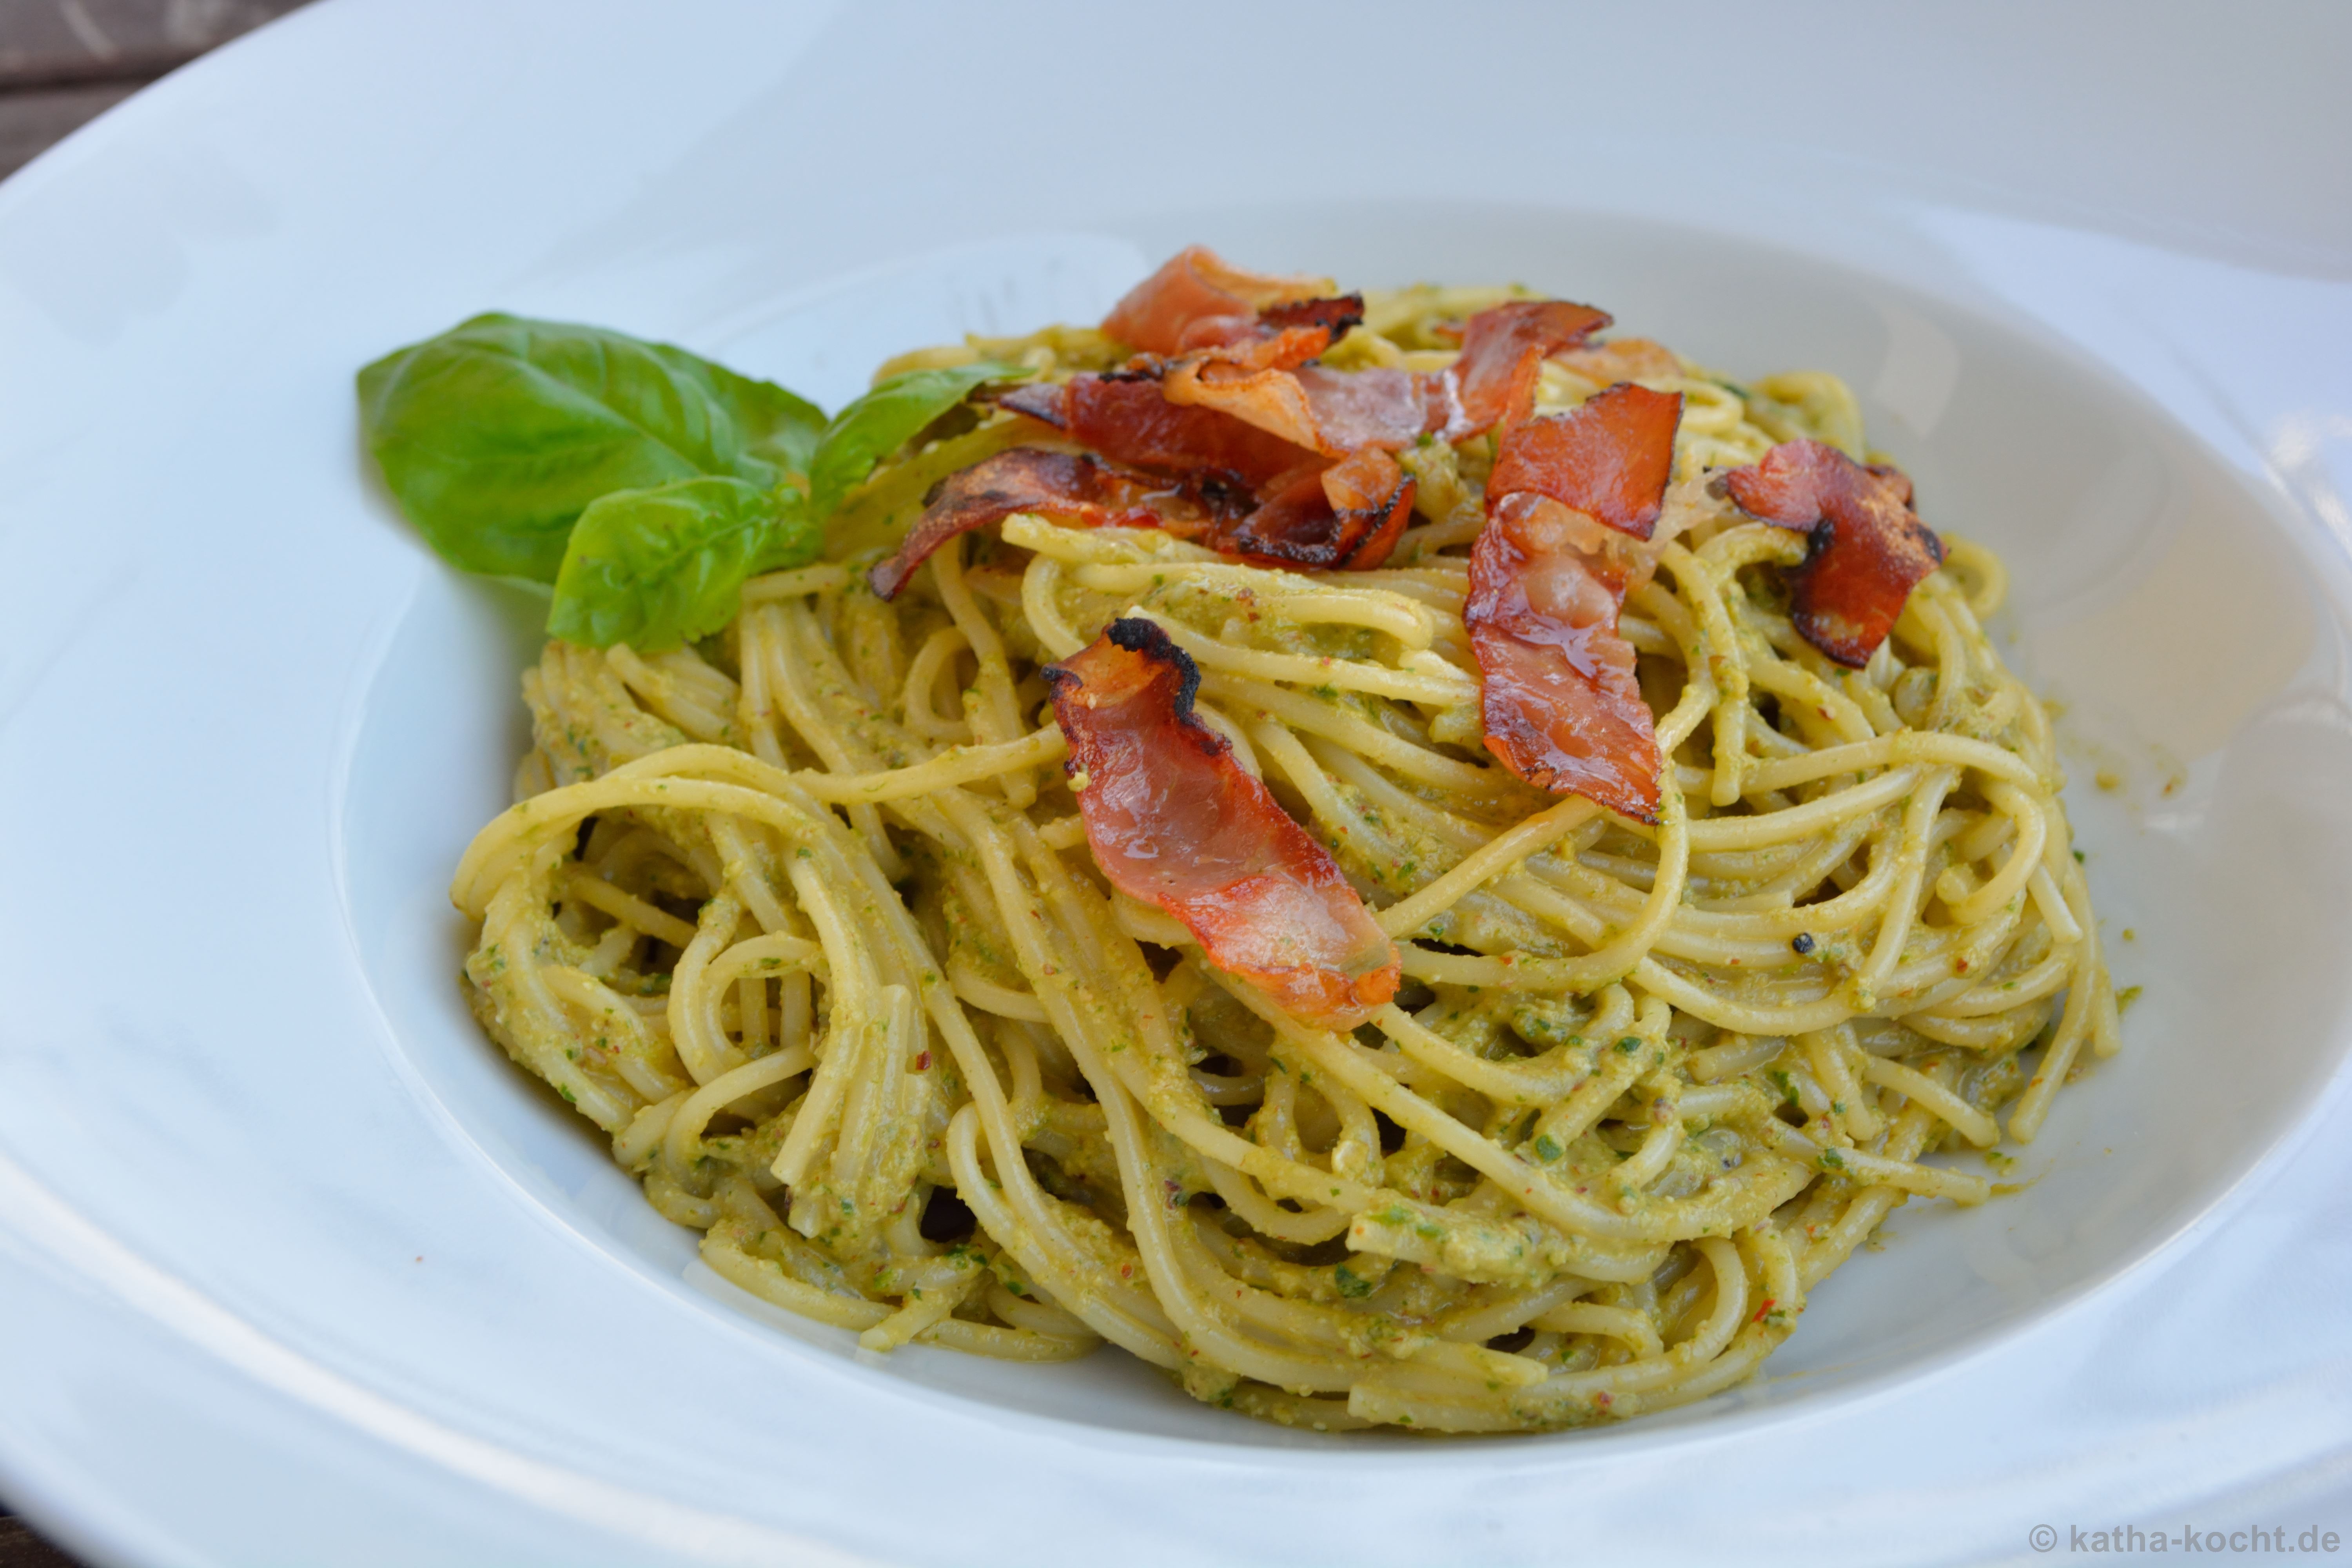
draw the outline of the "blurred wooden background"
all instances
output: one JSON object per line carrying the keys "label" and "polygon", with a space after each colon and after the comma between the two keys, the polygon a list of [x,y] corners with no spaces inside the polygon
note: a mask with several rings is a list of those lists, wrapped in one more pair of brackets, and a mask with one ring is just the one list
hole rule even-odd
{"label": "blurred wooden background", "polygon": [[[304,0],[0,0],[0,178],[11,174],[51,144],[151,81],[262,23],[297,8]],[[5,1499],[0,1497],[0,1568],[76,1568],[75,1563],[6,1512]]]}
{"label": "blurred wooden background", "polygon": [[244,32],[299,6],[302,0],[0,0],[0,178],[13,172],[45,148],[151,81]]}

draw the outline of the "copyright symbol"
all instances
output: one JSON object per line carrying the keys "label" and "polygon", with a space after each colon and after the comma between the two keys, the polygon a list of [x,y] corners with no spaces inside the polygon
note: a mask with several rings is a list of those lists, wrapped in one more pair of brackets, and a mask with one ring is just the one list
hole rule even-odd
{"label": "copyright symbol", "polygon": [[2030,1542],[2036,1552],[2046,1552],[2053,1550],[2057,1541],[2057,1533],[2053,1527],[2045,1524],[2033,1527],[2030,1533]]}

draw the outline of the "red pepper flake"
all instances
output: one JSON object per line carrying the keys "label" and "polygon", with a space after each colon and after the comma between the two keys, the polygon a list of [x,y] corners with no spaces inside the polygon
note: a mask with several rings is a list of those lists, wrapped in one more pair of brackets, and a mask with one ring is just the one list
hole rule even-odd
{"label": "red pepper flake", "polygon": [[1776,1304],[1776,1299],[1765,1298],[1751,1321],[1761,1322],[1769,1315]]}
{"label": "red pepper flake", "polygon": [[926,1049],[917,1057],[914,1063],[915,1070],[919,1071],[928,1070],[930,1063],[930,1053]]}

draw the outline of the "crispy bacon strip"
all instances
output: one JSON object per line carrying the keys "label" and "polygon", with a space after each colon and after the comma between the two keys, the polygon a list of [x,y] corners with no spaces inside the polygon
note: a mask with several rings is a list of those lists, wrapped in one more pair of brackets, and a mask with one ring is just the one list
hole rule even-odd
{"label": "crispy bacon strip", "polygon": [[1326,351],[1337,337],[1362,320],[1362,297],[1354,294],[1273,307],[1261,314],[1256,338],[1191,353],[1159,366],[1162,396],[1171,404],[1220,411],[1287,442],[1337,457],[1350,447],[1332,445],[1319,434],[1317,414],[1300,380],[1301,368]]}
{"label": "crispy bacon strip", "polygon": [[1830,658],[1849,668],[1864,666],[1893,628],[1913,587],[1942,563],[1945,547],[1912,510],[1913,489],[1908,478],[1892,465],[1863,465],[1825,443],[1801,438],[1777,446],[1757,463],[1722,475],[1724,489],[1743,510],[1765,521],[1811,534],[1805,561],[1787,574],[1794,595],[1794,623],[1801,635]]}
{"label": "crispy bacon strip", "polygon": [[1486,492],[1490,513],[1498,501],[1524,494],[1542,496],[1583,513],[1620,533],[1647,541],[1661,510],[1664,490],[1671,476],[1673,437],[1680,414],[1680,397],[1622,384],[1609,388],[1570,414],[1528,420],[1509,429],[1501,442]]}
{"label": "crispy bacon strip", "polygon": [[1462,415],[1461,424],[1446,432],[1454,440],[1499,426],[1508,426],[1528,417],[1542,362],[1550,355],[1582,348],[1589,337],[1611,325],[1612,317],[1592,307],[1562,300],[1520,300],[1494,307],[1472,316],[1465,327],[1462,353],[1454,369]]}
{"label": "crispy bacon strip", "polygon": [[1109,338],[1152,354],[1175,355],[1199,349],[1243,342],[1259,335],[1261,314],[1275,307],[1312,300],[1328,290],[1326,279],[1256,274],[1231,267],[1203,246],[1185,248],[1122,298],[1100,325]]}
{"label": "crispy bacon strip", "polygon": [[877,596],[892,600],[928,556],[952,538],[1022,511],[1089,527],[1123,526],[1192,531],[1212,513],[1209,502],[1179,488],[1122,471],[1086,455],[1022,447],[1000,453],[942,480],[927,499],[927,508],[896,553],[869,569],[868,581]]}
{"label": "crispy bacon strip", "polygon": [[1680,397],[1620,384],[1568,414],[1528,420],[1505,431],[1486,496],[1488,523],[1474,544],[1464,617],[1483,679],[1482,716],[1487,747],[1517,776],[1542,790],[1580,795],[1625,816],[1657,821],[1659,759],[1653,716],[1635,680],[1633,650],[1616,630],[1624,595],[1655,563],[1648,542],[1662,509],[1681,407]]}
{"label": "crispy bacon strip", "polygon": [[1476,314],[1465,328],[1463,353],[1454,369],[1434,374],[1376,368],[1344,374],[1305,363],[1241,370],[1213,353],[1171,367],[1163,377],[1163,395],[1173,405],[1215,409],[1297,447],[1336,456],[1370,446],[1402,448],[1425,433],[1441,433],[1453,441],[1525,419],[1530,411],[1543,360],[1558,354],[1586,374],[1605,382],[1676,372],[1672,354],[1644,339],[1586,349],[1586,339],[1611,323],[1605,311],[1563,300],[1512,301]]}
{"label": "crispy bacon strip", "polygon": [[1069,771],[1095,859],[1114,888],[1172,915],[1198,938],[1211,962],[1262,988],[1292,1015],[1327,1028],[1351,1029],[1395,994],[1400,978],[1399,953],[1322,846],[1282,811],[1264,784],[1238,765],[1228,743],[1192,712],[1200,674],[1192,660],[1150,620],[1115,620],[1097,642],[1044,672],[1070,751]]}
{"label": "crispy bacon strip", "polygon": [[1368,447],[1323,470],[1302,477],[1227,530],[1213,530],[1202,542],[1265,563],[1315,570],[1371,570],[1384,563],[1408,522],[1416,492],[1415,482],[1385,450]]}
{"label": "crispy bacon strip", "polygon": [[1075,441],[1114,461],[1175,473],[1208,472],[1249,492],[1262,494],[1323,464],[1318,452],[1289,443],[1216,410],[1171,405],[1162,395],[1160,380],[1147,374],[1087,373],[1060,384],[1032,383],[1012,388],[998,395],[1000,405],[1057,429]]}
{"label": "crispy bacon strip", "polygon": [[1296,416],[1288,416],[1286,396],[1295,401],[1297,386],[1292,373],[1328,350],[1334,339],[1363,319],[1360,295],[1307,300],[1272,309],[1260,315],[1258,335],[1235,343],[1200,350],[1163,362],[1139,357],[1129,370],[1160,375],[1162,396],[1171,404],[1211,408],[1228,413],[1285,439],[1295,439]]}
{"label": "crispy bacon strip", "polygon": [[1301,366],[1323,353],[1339,337],[1363,319],[1362,296],[1352,294],[1316,299],[1270,308],[1259,314],[1256,336],[1238,342],[1198,351],[1180,357],[1179,365],[1196,363],[1215,366],[1230,374],[1283,373]]}
{"label": "crispy bacon strip", "polygon": [[879,598],[893,599],[933,552],[957,536],[1023,512],[1085,527],[1153,527],[1261,563],[1297,569],[1370,569],[1383,563],[1410,519],[1415,484],[1386,452],[1369,449],[1327,468],[1304,471],[1262,505],[1221,482],[1200,483],[1194,476],[1169,481],[1119,468],[1087,455],[1022,447],[998,454],[940,482],[897,552],[869,568],[868,582]]}
{"label": "crispy bacon strip", "polygon": [[[1160,395],[1160,383],[1143,375],[1087,374],[1060,385],[1029,384],[1001,394],[1000,404],[1051,426],[1114,462],[1170,475],[1171,486],[1198,504],[1197,519],[1163,504],[1160,525],[1217,549],[1270,564],[1309,569],[1370,569],[1383,563],[1410,518],[1415,485],[1386,450],[1364,449],[1344,454],[1336,465],[1328,456],[1290,444],[1216,410],[1171,405]],[[925,514],[899,555],[909,573],[929,549],[959,531]],[[1016,506],[963,526],[975,526],[1023,509]]]}
{"label": "crispy bacon strip", "polygon": [[[1106,375],[1084,373],[1061,384],[1030,384],[1000,394],[1001,405],[1050,426],[1110,460],[1184,478],[1198,497],[1245,490],[1261,503],[1254,513],[1219,505],[1204,535],[1214,547],[1273,563],[1324,569],[1373,567],[1384,561],[1409,518],[1414,486],[1389,454],[1434,432],[1453,438],[1528,417],[1541,362],[1548,354],[1576,351],[1611,319],[1593,308],[1559,301],[1518,301],[1479,313],[1467,325],[1460,365],[1436,376],[1381,368],[1339,374],[1305,362],[1360,317],[1360,298],[1279,297],[1307,283],[1237,274],[1198,247],[1174,259],[1127,298],[1105,322],[1106,332],[1179,359]],[[908,542],[925,551],[959,530],[950,520],[926,517]],[[1240,308],[1267,299],[1241,326]]]}

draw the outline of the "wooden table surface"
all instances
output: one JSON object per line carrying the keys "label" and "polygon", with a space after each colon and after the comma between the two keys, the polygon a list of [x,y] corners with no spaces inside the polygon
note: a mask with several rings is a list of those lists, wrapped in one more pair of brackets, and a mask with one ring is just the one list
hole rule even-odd
{"label": "wooden table surface", "polygon": [[[0,0],[0,178],[11,174],[57,141],[168,71],[278,16],[298,8],[304,0]],[[0,1498],[0,1568],[76,1568],[76,1562],[37,1536],[23,1521],[7,1516],[5,1498]]]}
{"label": "wooden table surface", "polygon": [[0,178],[11,173],[53,142],[166,72],[249,29],[299,6],[302,0],[0,0]]}

